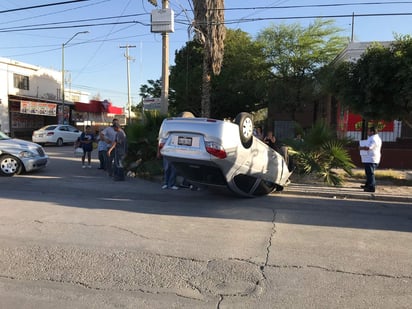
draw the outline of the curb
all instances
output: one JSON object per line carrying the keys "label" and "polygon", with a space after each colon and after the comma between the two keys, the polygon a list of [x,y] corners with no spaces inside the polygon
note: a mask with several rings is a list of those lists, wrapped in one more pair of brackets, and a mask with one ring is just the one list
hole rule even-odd
{"label": "curb", "polygon": [[281,192],[275,192],[271,194],[297,195],[312,196],[323,197],[337,199],[357,199],[366,200],[385,201],[394,202],[411,203],[412,206],[412,196],[400,195],[396,195],[382,194],[378,192],[374,193],[367,193],[356,191],[352,189],[338,188],[333,188],[318,186],[310,186],[302,184],[292,184],[287,187]]}

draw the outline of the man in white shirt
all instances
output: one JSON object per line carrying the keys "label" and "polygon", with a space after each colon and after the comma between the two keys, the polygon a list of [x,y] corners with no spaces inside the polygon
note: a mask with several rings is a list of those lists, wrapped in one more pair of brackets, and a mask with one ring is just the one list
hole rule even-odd
{"label": "man in white shirt", "polygon": [[380,163],[381,155],[382,140],[379,136],[375,127],[370,127],[368,130],[368,138],[364,144],[364,145],[359,147],[359,150],[367,151],[366,155],[362,156],[362,162],[364,163],[366,178],[366,182],[364,186],[361,186],[365,192],[375,192],[376,183],[375,176],[375,171],[379,163]]}

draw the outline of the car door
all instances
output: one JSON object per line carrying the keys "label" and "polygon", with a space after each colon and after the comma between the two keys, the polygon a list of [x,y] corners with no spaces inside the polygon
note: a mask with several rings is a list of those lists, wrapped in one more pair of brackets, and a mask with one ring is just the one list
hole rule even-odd
{"label": "car door", "polygon": [[73,142],[77,141],[77,140],[81,133],[78,129],[72,126],[68,126],[68,142]]}
{"label": "car door", "polygon": [[70,137],[69,133],[68,126],[60,126],[58,130],[59,130],[59,132],[58,136],[61,138],[62,138],[64,143],[69,142],[70,142]]}

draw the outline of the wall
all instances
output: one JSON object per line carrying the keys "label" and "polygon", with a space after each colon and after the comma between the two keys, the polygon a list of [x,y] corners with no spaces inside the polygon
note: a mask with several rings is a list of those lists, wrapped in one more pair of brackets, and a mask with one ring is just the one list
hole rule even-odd
{"label": "wall", "polygon": [[[409,142],[399,143],[383,143],[382,152],[382,157],[380,165],[379,163],[379,168],[395,169],[408,170],[412,170],[412,148]],[[357,147],[352,147],[348,149],[348,150],[354,164],[358,167],[364,167],[360,160],[359,151]]]}

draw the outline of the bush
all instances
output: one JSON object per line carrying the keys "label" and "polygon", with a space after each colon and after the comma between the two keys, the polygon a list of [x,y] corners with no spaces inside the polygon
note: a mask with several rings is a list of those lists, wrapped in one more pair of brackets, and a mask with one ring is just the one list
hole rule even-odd
{"label": "bush", "polygon": [[127,170],[135,174],[135,176],[144,177],[150,177],[154,175],[158,175],[162,173],[162,165],[161,160],[156,159],[158,143],[158,134],[161,124],[165,117],[153,112],[145,112],[143,122],[131,124],[126,128],[126,132],[128,139],[128,153],[125,161]]}
{"label": "bush", "polygon": [[352,161],[348,152],[345,147],[350,141],[346,140],[337,139],[331,129],[324,122],[317,122],[306,135],[303,142],[299,141],[289,141],[289,154],[293,163],[293,167],[296,173],[303,174],[312,174],[321,179],[326,183],[330,185],[341,185],[344,180],[344,176],[336,172],[336,169],[343,169],[348,175],[352,175],[352,170],[355,166]]}

